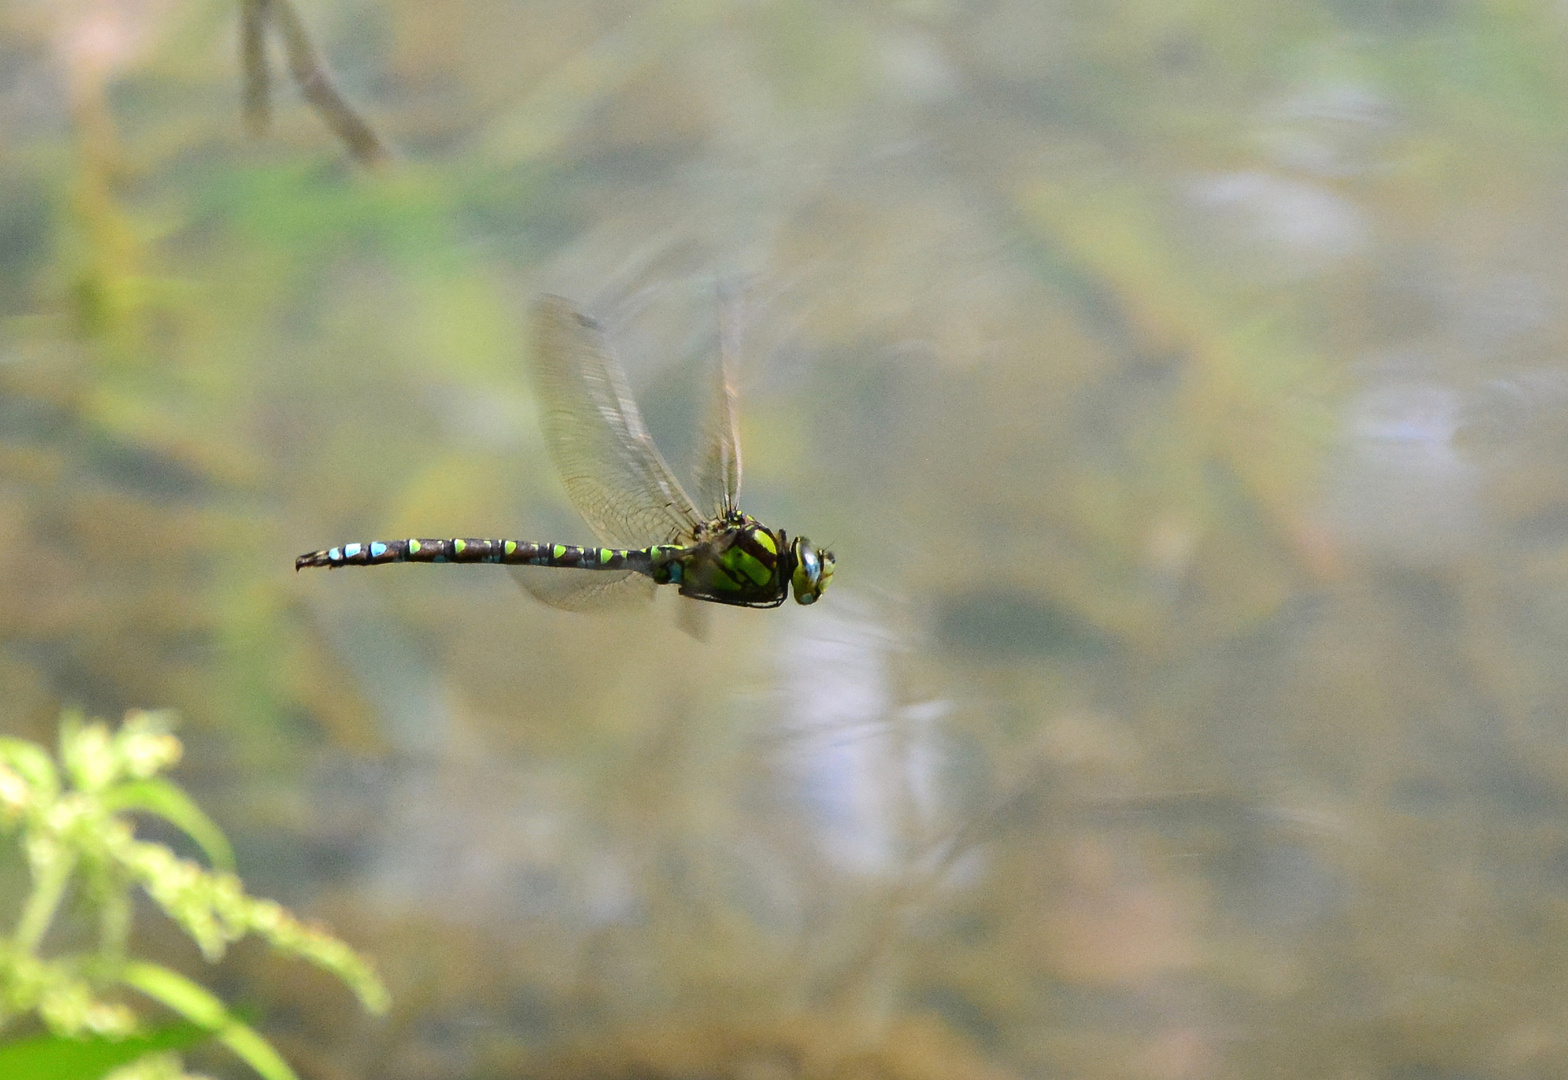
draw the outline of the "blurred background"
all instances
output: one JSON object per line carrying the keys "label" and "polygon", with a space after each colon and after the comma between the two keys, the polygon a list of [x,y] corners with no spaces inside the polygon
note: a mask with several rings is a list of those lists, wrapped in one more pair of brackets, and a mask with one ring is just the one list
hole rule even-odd
{"label": "blurred background", "polygon": [[[360,168],[275,63],[272,129],[246,135],[237,5],[194,0],[16,0],[0,8],[0,731],[51,742],[59,706],[177,708],[189,754],[178,776],[230,834],[249,886],[325,922],[379,960],[397,1001],[390,1019],[370,1021],[332,980],[243,947],[214,974],[157,918],[141,923],[139,947],[217,985],[313,1080],[511,1077],[1184,1080],[1254,1076],[1397,1080],[1561,1077],[1568,1056],[1568,7],[1542,0],[975,0],[507,0],[302,0],[300,12],[340,90],[393,151],[379,168]],[[459,535],[590,543],[548,461],[526,373],[528,304],[543,290],[571,296],[604,321],[666,456],[689,460],[720,320],[719,285],[736,291],[747,510],[838,552],[838,578],[817,607],[716,612],[705,645],[675,629],[671,597],[625,616],[577,616],[539,606],[497,568],[412,566],[295,575],[295,555],[350,540]]]}

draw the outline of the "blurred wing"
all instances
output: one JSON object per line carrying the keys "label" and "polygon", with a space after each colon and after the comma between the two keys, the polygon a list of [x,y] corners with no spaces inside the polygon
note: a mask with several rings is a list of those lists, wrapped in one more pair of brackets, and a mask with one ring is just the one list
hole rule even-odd
{"label": "blurred wing", "polygon": [[738,406],[731,365],[737,337],[731,312],[725,309],[722,315],[719,356],[715,389],[708,411],[701,455],[695,470],[700,507],[714,516],[721,516],[738,506],[742,466],[738,435]]}
{"label": "blurred wing", "polygon": [[700,642],[706,642],[711,622],[711,607],[695,599],[684,597],[678,597],[676,620],[678,628],[692,638]]}
{"label": "blurred wing", "polygon": [[559,609],[578,612],[614,610],[644,604],[654,597],[657,586],[649,576],[632,571],[619,572],[556,567],[513,566],[508,569],[523,588],[541,602]]}
{"label": "blurred wing", "polygon": [[619,547],[640,548],[690,535],[700,518],[649,436],[620,367],[610,355],[597,324],[561,297],[543,296],[534,311],[533,377],[543,412],[543,427],[552,456],[571,500],[601,542]]}

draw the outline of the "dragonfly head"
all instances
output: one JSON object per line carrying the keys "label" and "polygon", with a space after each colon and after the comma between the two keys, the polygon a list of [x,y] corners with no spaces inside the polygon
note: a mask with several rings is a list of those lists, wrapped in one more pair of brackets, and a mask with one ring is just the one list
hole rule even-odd
{"label": "dragonfly head", "polygon": [[835,559],[831,551],[818,549],[803,537],[795,537],[791,545],[793,567],[791,582],[795,600],[802,605],[813,604],[830,583],[834,573]]}

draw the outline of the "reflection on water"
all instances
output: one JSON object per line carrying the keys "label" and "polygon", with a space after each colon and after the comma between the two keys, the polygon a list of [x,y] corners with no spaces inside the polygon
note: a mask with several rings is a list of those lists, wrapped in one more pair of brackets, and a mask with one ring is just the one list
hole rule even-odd
{"label": "reflection on water", "polygon": [[1300,274],[1314,265],[1356,254],[1362,247],[1369,229],[1363,213],[1352,203],[1320,185],[1258,172],[1243,172],[1211,177],[1192,182],[1189,195],[1198,206],[1235,217],[1242,227],[1238,241],[1250,247],[1262,246],[1277,248],[1281,257]]}
{"label": "reflection on water", "polygon": [[[341,87],[402,155],[374,176],[353,172],[314,118],[280,100],[272,137],[241,139],[227,16],[209,4],[156,4],[14,5],[0,12],[0,191],[0,730],[44,739],[60,703],[178,708],[190,754],[181,777],[234,838],[248,882],[326,920],[382,963],[400,1010],[383,1026],[246,953],[212,978],[251,1009],[306,1077],[924,1078],[1545,1077],[1568,1058],[1568,664],[1568,396],[1562,13],[1551,6],[1315,2],[1302,5],[707,3],[313,4],[304,12]],[[706,645],[679,633],[668,603],[618,617],[575,616],[536,605],[494,567],[408,566],[294,577],[291,556],[345,537],[471,535],[591,543],[550,465],[527,372],[527,307],[542,290],[568,294],[605,322],[660,446],[687,460],[719,320],[719,284],[737,299],[746,508],[837,551],[834,589],[806,610],[716,611]]]}
{"label": "reflection on water", "polygon": [[780,683],[787,698],[782,723],[806,815],[830,861],[844,869],[863,873],[895,871],[900,860],[898,821],[905,792],[915,781],[894,745],[892,692],[887,653],[894,643],[888,632],[866,619],[854,620],[855,596],[823,618],[814,619],[782,650]]}
{"label": "reflection on water", "polygon": [[1344,427],[1344,447],[1328,478],[1332,511],[1342,535],[1352,542],[1405,563],[1441,564],[1467,552],[1478,539],[1481,521],[1480,476],[1477,467],[1463,455],[1455,442],[1463,414],[1459,393],[1441,385],[1400,381],[1367,387],[1350,401]]}

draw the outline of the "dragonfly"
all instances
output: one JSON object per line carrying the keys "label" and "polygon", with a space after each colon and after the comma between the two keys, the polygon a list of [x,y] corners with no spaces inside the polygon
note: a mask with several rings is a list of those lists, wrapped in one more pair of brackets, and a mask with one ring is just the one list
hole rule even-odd
{"label": "dragonfly", "polygon": [[660,585],[672,584],[690,600],[753,608],[779,607],[791,594],[802,606],[816,603],[833,578],[836,559],[831,551],[766,525],[739,509],[742,463],[738,434],[737,397],[725,347],[720,344],[716,383],[695,476],[703,513],[685,492],[649,435],[624,373],[610,351],[600,326],[565,298],[546,295],[533,310],[532,376],[541,405],[545,441],[571,501],[603,547],[504,539],[466,538],[409,538],[350,543],[301,555],[294,566],[334,568],[408,562],[506,564],[528,592],[552,607],[575,611],[602,610],[650,601]]}

